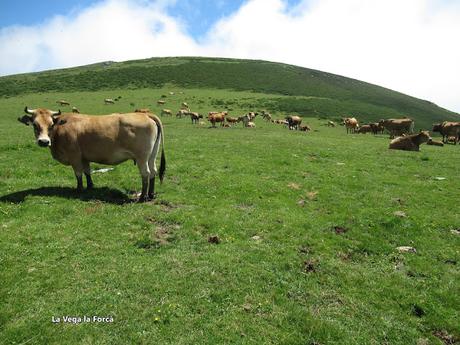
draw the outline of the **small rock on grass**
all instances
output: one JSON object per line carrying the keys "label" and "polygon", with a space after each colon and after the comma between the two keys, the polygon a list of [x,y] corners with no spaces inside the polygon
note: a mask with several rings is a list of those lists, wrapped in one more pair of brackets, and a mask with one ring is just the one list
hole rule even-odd
{"label": "small rock on grass", "polygon": [[250,238],[255,241],[260,241],[261,239],[261,237],[257,235],[253,236]]}
{"label": "small rock on grass", "polygon": [[209,236],[208,241],[210,243],[215,244],[219,244],[221,242],[220,238],[216,235],[211,235],[213,236]]}
{"label": "small rock on grass", "polygon": [[456,235],[460,235],[460,229],[452,229],[451,232],[452,234]]}
{"label": "small rock on grass", "polygon": [[398,217],[404,218],[407,217],[406,213],[403,211],[395,211],[393,214]]}
{"label": "small rock on grass", "polygon": [[415,248],[414,247],[406,246],[399,246],[401,247],[397,247],[398,252],[403,253],[415,253],[417,252]]}
{"label": "small rock on grass", "polygon": [[334,230],[336,234],[342,234],[348,231],[348,229],[344,227],[340,226],[334,226],[333,229]]}

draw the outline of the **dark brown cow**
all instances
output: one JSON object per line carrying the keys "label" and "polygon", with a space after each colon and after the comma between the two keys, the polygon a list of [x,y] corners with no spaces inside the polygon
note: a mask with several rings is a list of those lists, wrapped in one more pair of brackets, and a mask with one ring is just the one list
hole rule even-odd
{"label": "dark brown cow", "polygon": [[420,133],[398,137],[392,140],[389,145],[389,149],[394,149],[412,151],[419,151],[419,146],[423,143],[425,143],[432,140],[428,131],[421,131]]}
{"label": "dark brown cow", "polygon": [[187,114],[189,114],[191,118],[192,124],[196,124],[200,121],[198,120],[204,118],[202,117],[204,116],[196,112],[190,112]]}
{"label": "dark brown cow", "polygon": [[291,130],[298,130],[300,125],[303,119],[298,116],[289,115],[285,117],[285,119],[288,123],[288,128]]}
{"label": "dark brown cow", "polygon": [[369,123],[369,125],[371,128],[372,132],[374,135],[379,134],[383,134],[384,130],[384,126],[377,122],[375,123]]}
{"label": "dark brown cow", "polygon": [[299,127],[300,131],[306,131],[304,132],[311,131],[311,128],[307,125],[300,125]]}
{"label": "dark brown cow", "polygon": [[383,126],[390,134],[390,138],[394,138],[396,136],[400,136],[404,134],[408,134],[413,133],[414,125],[414,121],[411,119],[407,118],[404,118],[400,119],[387,119],[381,120],[379,121],[379,125]]}
{"label": "dark brown cow", "polygon": [[166,161],[164,153],[164,130],[160,119],[153,114],[141,113],[115,114],[100,116],[96,116],[56,112],[45,109],[29,110],[26,106],[25,110],[27,114],[17,120],[27,125],[33,124],[37,144],[42,147],[50,147],[53,158],[65,165],[71,165],[77,179],[77,190],[81,191],[83,187],[82,173],[86,174],[87,188],[92,188],[93,184],[90,173],[90,162],[95,162],[100,164],[115,165],[131,159],[137,163],[142,180],[142,191],[139,201],[145,201],[154,197],[154,191],[155,177],[157,173],[156,159],[161,143],[162,149],[161,162],[159,171],[160,181],[162,181],[166,167]]}

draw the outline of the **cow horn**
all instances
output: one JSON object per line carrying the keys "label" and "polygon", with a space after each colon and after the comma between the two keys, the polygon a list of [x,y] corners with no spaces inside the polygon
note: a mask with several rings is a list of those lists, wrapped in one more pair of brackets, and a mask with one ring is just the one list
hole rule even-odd
{"label": "cow horn", "polygon": [[35,109],[32,110],[28,109],[27,105],[24,110],[26,113],[33,115],[35,113]]}
{"label": "cow horn", "polygon": [[61,113],[60,108],[57,112],[55,111],[56,112],[51,112],[51,116],[57,116],[61,115]]}

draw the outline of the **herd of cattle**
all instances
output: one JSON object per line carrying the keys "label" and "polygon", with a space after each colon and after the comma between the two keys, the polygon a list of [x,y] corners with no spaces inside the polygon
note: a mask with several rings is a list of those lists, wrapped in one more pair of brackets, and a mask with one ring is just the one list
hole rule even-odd
{"label": "herd of cattle", "polygon": [[[138,200],[142,202],[154,198],[154,186],[157,173],[156,159],[161,145],[162,149],[159,176],[162,182],[166,167],[166,161],[164,151],[164,132],[162,121],[147,108],[140,108],[131,113],[115,113],[103,116],[81,115],[77,107],[72,107],[72,113],[63,113],[41,108],[32,110],[25,107],[26,115],[17,119],[25,125],[32,124],[38,146],[50,148],[53,158],[65,165],[69,165],[73,168],[77,181],[77,190],[83,190],[82,174],[85,174],[88,190],[93,187],[90,168],[90,162],[102,164],[115,165],[131,159],[138,167],[142,183],[142,191]],[[341,125],[345,126],[347,133],[366,133],[381,134],[386,130],[390,135],[389,149],[417,151],[422,143],[441,146],[449,142],[458,143],[460,138],[460,122],[445,121],[434,125],[432,131],[442,134],[442,142],[433,140],[427,130],[414,134],[414,121],[408,118],[396,119],[386,119],[360,126],[357,118],[343,118]],[[266,121],[274,124],[285,125],[288,129],[308,132],[312,129],[307,125],[302,125],[302,118],[292,114],[282,119],[273,119],[271,114],[266,111],[248,113],[235,117],[229,116],[227,111],[212,111],[207,114],[207,119],[214,129],[218,123],[223,127],[231,127],[241,123],[247,128],[255,128],[254,119],[259,115]],[[190,116],[192,124],[204,124],[202,114],[191,111],[187,103],[183,102],[175,117],[180,118]],[[161,116],[172,116],[172,110],[162,109]],[[122,97],[115,99],[105,99],[104,104],[113,104]],[[58,104],[70,107],[70,103],[59,99]],[[326,125],[330,127],[337,126],[333,121],[327,121]],[[163,105],[164,101],[159,100],[157,105]]]}

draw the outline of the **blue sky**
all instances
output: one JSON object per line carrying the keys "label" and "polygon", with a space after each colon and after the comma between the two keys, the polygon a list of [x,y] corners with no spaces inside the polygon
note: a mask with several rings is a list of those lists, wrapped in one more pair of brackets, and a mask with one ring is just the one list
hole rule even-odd
{"label": "blue sky", "polygon": [[[45,0],[41,1],[33,0],[20,1],[0,0],[0,28],[13,25],[31,25],[38,24],[55,15],[71,15],[80,11],[85,8],[101,1],[87,0]],[[176,0],[165,6],[165,10],[171,15],[178,18],[185,23],[187,32],[197,39],[205,34],[213,24],[221,18],[230,15],[238,10],[246,0]],[[287,0],[286,2],[290,8],[301,0]]]}
{"label": "blue sky", "polygon": [[0,0],[0,76],[5,75],[76,66],[109,60],[120,61],[165,56],[207,56],[258,59],[287,63],[329,72],[369,82],[433,102],[448,109],[460,112],[460,63],[460,0],[205,0],[66,0],[18,1]]}

